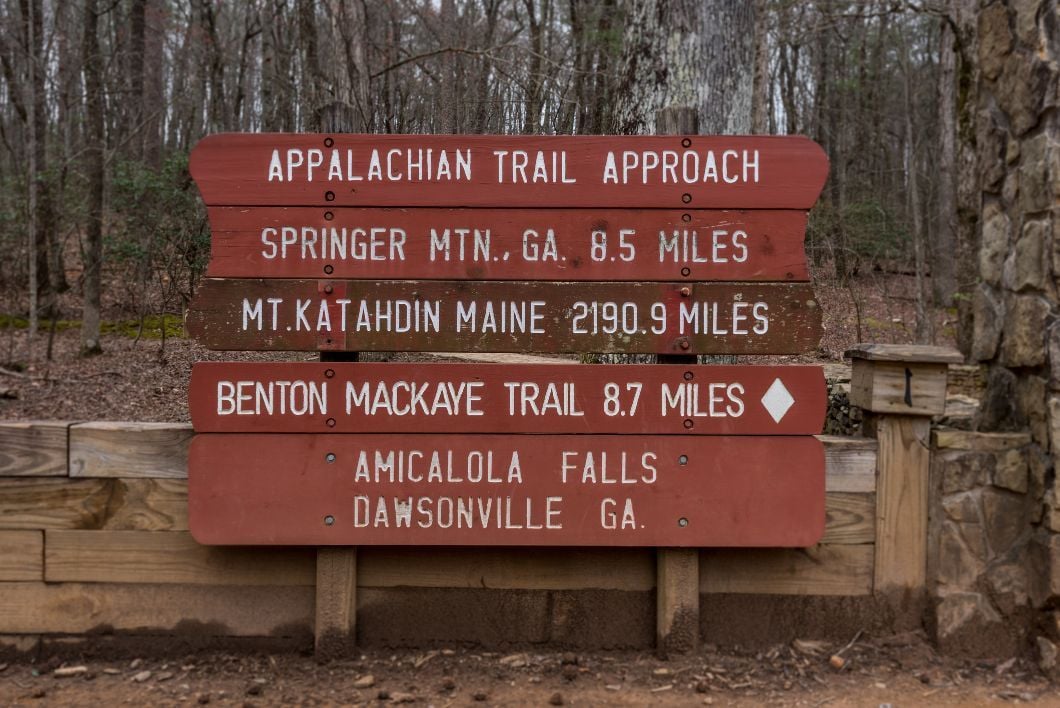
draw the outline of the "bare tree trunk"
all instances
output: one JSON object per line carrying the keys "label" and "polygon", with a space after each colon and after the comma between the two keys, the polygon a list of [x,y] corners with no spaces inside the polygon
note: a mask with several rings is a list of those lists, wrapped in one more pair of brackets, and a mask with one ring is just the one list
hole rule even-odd
{"label": "bare tree trunk", "polygon": [[753,89],[755,16],[754,4],[727,0],[628,0],[620,85],[613,124],[617,132],[627,134],[655,132],[656,111],[673,106],[696,106],[701,132],[722,134],[745,134],[750,132]]}
{"label": "bare tree trunk", "polygon": [[102,225],[104,174],[103,150],[104,124],[102,93],[102,61],[97,33],[98,27],[97,0],[85,0],[83,27],[84,33],[82,62],[84,67],[86,103],[85,167],[88,184],[88,208],[84,254],[84,292],[81,343],[82,355],[93,355],[102,352],[100,340],[102,247]]}
{"label": "bare tree trunk", "polygon": [[928,343],[934,340],[932,312],[929,289],[926,280],[927,258],[921,206],[921,198],[919,186],[917,156],[915,146],[915,133],[913,128],[912,71],[906,62],[904,82],[904,128],[906,184],[914,250],[916,286],[917,291],[915,302],[916,317],[915,338],[918,343]]}
{"label": "bare tree trunk", "polygon": [[763,134],[768,132],[769,118],[769,87],[771,83],[769,73],[769,54],[766,0],[755,0],[755,15],[757,19],[754,23],[754,61],[751,132],[755,134]]}
{"label": "bare tree trunk", "polygon": [[975,123],[979,79],[977,59],[976,16],[977,4],[975,0],[952,0],[957,29],[958,47],[956,117],[957,144],[956,151],[957,193],[957,226],[955,234],[957,245],[957,290],[962,297],[957,298],[958,314],[958,346],[966,356],[971,353],[973,328],[973,292],[979,280],[979,217],[981,197],[981,185],[977,162],[976,128]]}
{"label": "bare tree trunk", "polygon": [[165,0],[146,0],[143,54],[144,58],[142,92],[143,138],[142,160],[150,167],[157,170],[161,166],[162,146],[162,119],[165,110],[164,87],[164,63],[163,48],[166,13]]}
{"label": "bare tree trunk", "polygon": [[937,175],[937,231],[933,238],[931,269],[934,298],[937,305],[950,306],[956,291],[956,248],[957,208],[956,203],[957,177],[955,168],[956,156],[956,58],[955,36],[950,26],[944,19],[941,23],[940,42],[940,60],[938,82],[938,127],[939,133]]}

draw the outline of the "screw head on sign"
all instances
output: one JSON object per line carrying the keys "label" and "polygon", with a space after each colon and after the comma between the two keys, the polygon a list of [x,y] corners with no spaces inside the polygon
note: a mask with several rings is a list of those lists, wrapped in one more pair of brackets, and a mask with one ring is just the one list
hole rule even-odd
{"label": "screw head on sign", "polygon": [[683,338],[680,342],[680,348],[686,350],[690,348],[690,344],[688,340]]}
{"label": "screw head on sign", "polygon": [[330,285],[325,285],[324,290],[325,294],[332,294],[334,288]]}
{"label": "screw head on sign", "polygon": [[684,297],[689,297],[691,293],[690,288],[686,286],[687,287],[682,287],[680,290],[680,294]]}
{"label": "screw head on sign", "polygon": [[326,423],[327,427],[335,427],[336,423],[335,419],[333,418],[327,418]]}
{"label": "screw head on sign", "polygon": [[678,525],[683,528],[688,526],[689,524],[688,519],[684,517],[680,517],[678,521]]}
{"label": "screw head on sign", "polygon": [[678,461],[680,465],[687,465],[688,461],[688,456],[683,454],[679,456]]}
{"label": "screw head on sign", "polygon": [[335,370],[330,368],[325,370],[325,376],[328,378],[333,378],[335,374]]}
{"label": "screw head on sign", "polygon": [[691,419],[685,419],[683,422],[683,426],[687,429],[691,429],[693,427],[694,423]]}
{"label": "screw head on sign", "polygon": [[329,275],[332,274],[334,269],[332,265],[329,264],[324,266],[324,272]]}
{"label": "screw head on sign", "polygon": [[324,521],[325,525],[330,526],[334,524],[335,518],[331,515],[327,515],[324,517]]}
{"label": "screw head on sign", "polygon": [[686,371],[683,375],[684,380],[689,381],[690,381],[694,378],[694,374],[690,371]]}
{"label": "screw head on sign", "polygon": [[330,452],[326,454],[325,459],[327,463],[331,463],[335,462],[336,458],[336,457],[335,453]]}
{"label": "screw head on sign", "polygon": [[334,192],[330,191],[326,191],[325,194],[325,200],[330,202],[335,200],[335,196]]}
{"label": "screw head on sign", "polygon": [[682,217],[682,221],[686,222],[690,222],[691,220],[691,215],[688,213],[683,213],[681,219]]}
{"label": "screw head on sign", "polygon": [[682,195],[682,202],[686,204],[690,203],[692,198],[690,194],[686,193]]}
{"label": "screw head on sign", "polygon": [[330,137],[328,137],[324,139],[324,143],[325,147],[332,147],[334,143],[333,139]]}
{"label": "screw head on sign", "polygon": [[324,216],[325,220],[329,220],[327,221],[333,220],[334,216],[333,212],[329,211],[325,211]]}
{"label": "screw head on sign", "polygon": [[690,275],[691,272],[689,267],[685,267],[681,269],[681,275],[686,277]]}
{"label": "screw head on sign", "polygon": [[691,146],[691,142],[690,138],[685,137],[682,141],[682,146],[686,148],[688,148]]}

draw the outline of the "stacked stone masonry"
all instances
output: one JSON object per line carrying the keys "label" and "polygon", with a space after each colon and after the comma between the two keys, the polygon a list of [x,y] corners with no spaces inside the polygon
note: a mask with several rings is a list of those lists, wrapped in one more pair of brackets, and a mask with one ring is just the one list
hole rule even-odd
{"label": "stacked stone masonry", "polygon": [[984,436],[937,435],[936,479],[938,483],[937,620],[940,641],[974,651],[998,652],[1010,646],[1037,647],[1042,659],[1054,652],[1060,608],[1060,493],[1057,488],[1056,463],[1060,453],[1060,176],[1060,11],[1055,0],[997,0],[979,3],[978,28],[977,152],[981,193],[979,270],[981,278],[974,296],[972,359],[987,366],[986,389],[975,426]]}

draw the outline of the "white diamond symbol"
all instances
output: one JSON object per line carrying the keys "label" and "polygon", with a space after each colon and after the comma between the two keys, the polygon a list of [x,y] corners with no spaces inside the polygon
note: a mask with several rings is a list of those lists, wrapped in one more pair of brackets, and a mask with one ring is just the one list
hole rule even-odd
{"label": "white diamond symbol", "polygon": [[794,403],[794,399],[790,393],[778,377],[774,381],[761,399],[762,404],[777,423],[781,420]]}

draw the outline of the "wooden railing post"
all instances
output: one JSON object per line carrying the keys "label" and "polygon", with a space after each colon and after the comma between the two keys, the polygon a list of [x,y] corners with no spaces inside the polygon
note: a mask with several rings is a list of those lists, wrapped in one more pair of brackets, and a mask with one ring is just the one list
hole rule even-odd
{"label": "wooden railing post", "polygon": [[[657,650],[663,655],[694,651],[698,645],[700,618],[699,589],[699,548],[659,548],[656,553]],[[672,107],[656,112],[656,130],[658,135],[689,135],[698,133],[698,115],[696,109],[691,107]],[[694,364],[698,361],[696,355],[659,355],[658,363],[683,364]]]}
{"label": "wooden railing post", "polygon": [[944,413],[948,364],[962,362],[964,358],[954,349],[931,346],[899,345],[862,345],[846,353],[852,360],[850,402],[866,411],[867,433],[874,433],[878,442],[876,535],[874,573],[874,593],[894,606],[897,619],[917,611],[926,591],[928,546],[928,519],[931,417]]}
{"label": "wooden railing post", "polygon": [[[316,657],[321,660],[343,657],[353,649],[356,631],[356,547],[351,547],[318,548],[316,564],[316,598],[314,631]],[[319,108],[316,115],[319,131],[323,133],[348,133],[354,130],[354,109],[346,103],[335,102]],[[320,362],[358,362],[359,352],[320,352]]]}

